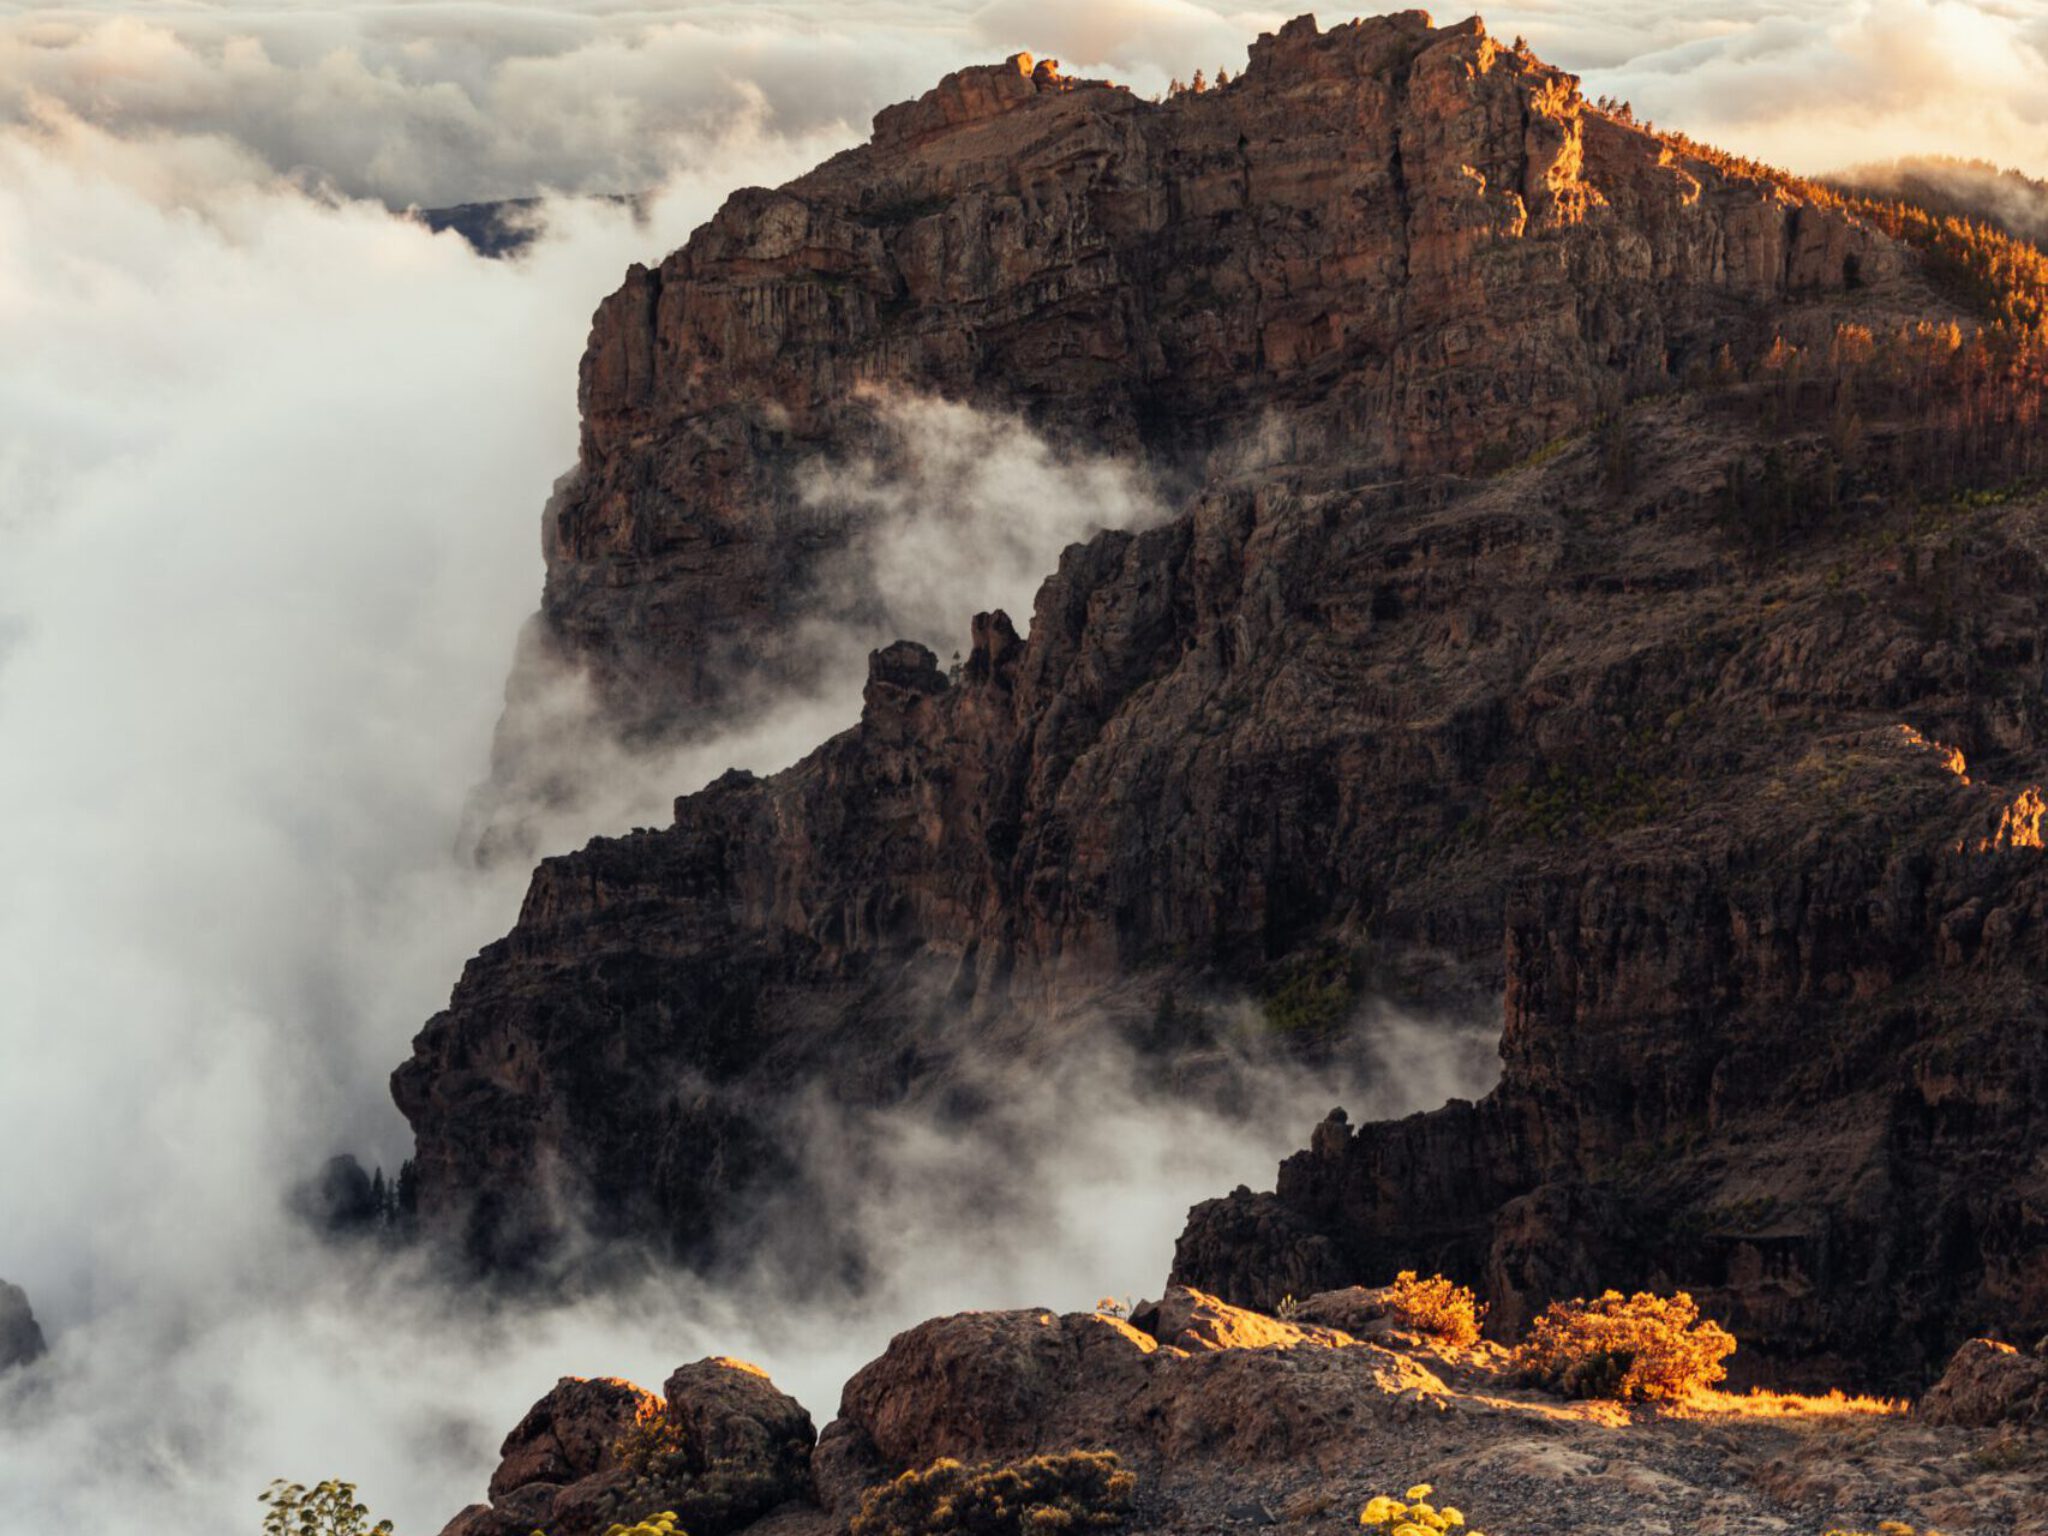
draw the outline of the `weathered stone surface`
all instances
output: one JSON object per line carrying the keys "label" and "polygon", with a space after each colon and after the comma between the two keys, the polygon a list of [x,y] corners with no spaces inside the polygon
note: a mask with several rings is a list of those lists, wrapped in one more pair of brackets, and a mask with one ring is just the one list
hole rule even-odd
{"label": "weathered stone surface", "polygon": [[1340,1285],[1346,1277],[1346,1268],[1334,1242],[1270,1193],[1255,1193],[1242,1186],[1230,1194],[1196,1207],[1177,1245],[1173,1273],[1196,1275],[1248,1306],[1274,1308],[1287,1296],[1303,1298]]}
{"label": "weathered stone surface", "polygon": [[1245,1308],[1233,1307],[1206,1293],[1183,1287],[1172,1287],[1161,1301],[1137,1309],[1130,1318],[1131,1325],[1162,1343],[1187,1351],[1239,1348],[1290,1348],[1305,1344],[1333,1347],[1352,1341],[1340,1331],[1299,1319],[1285,1320]]}
{"label": "weathered stone surface", "polygon": [[622,1380],[565,1378],[530,1410],[501,1447],[502,1462],[489,1483],[489,1503],[469,1506],[444,1529],[443,1536],[527,1536],[538,1527],[552,1536],[598,1536],[610,1527],[669,1510],[684,1516],[691,1531],[717,1536],[749,1526],[778,1506],[808,1498],[814,1429],[807,1413],[751,1364],[715,1357],[677,1369],[660,1397]]}
{"label": "weathered stone surface", "polygon": [[33,1314],[28,1297],[21,1287],[0,1280],[0,1370],[33,1363],[47,1352],[43,1333]]}
{"label": "weathered stone surface", "polygon": [[[2011,1430],[1933,1427],[1894,1404],[1706,1393],[1673,1412],[1557,1400],[1522,1386],[1507,1353],[1489,1344],[1454,1351],[1418,1339],[1388,1347],[1325,1328],[1307,1329],[1179,1291],[1140,1311],[1163,1329],[1196,1330],[1187,1350],[1111,1317],[1026,1310],[937,1317],[905,1332],[853,1378],[812,1459],[815,1495],[786,1502],[746,1529],[756,1536],[843,1536],[865,1490],[946,1456],[995,1465],[1077,1449],[1112,1449],[1138,1482],[1127,1526],[1134,1531],[1208,1532],[1274,1524],[1317,1530],[1356,1529],[1359,1509],[1376,1494],[1399,1494],[1424,1473],[1437,1484],[1436,1503],[1463,1507],[1473,1527],[1563,1536],[1594,1530],[1713,1531],[1732,1536],[1875,1528],[1887,1519],[1947,1530],[2037,1536],[2048,1530],[2048,1471],[1999,1439]],[[1313,1297],[1310,1307],[1364,1317],[1375,1307],[1371,1292]]]}
{"label": "weathered stone surface", "polygon": [[2038,1352],[2024,1353],[2008,1345],[1986,1339],[1972,1339],[1960,1347],[1941,1378],[1923,1395],[1918,1410],[1929,1424],[1971,1427],[2039,1423],[2048,1407],[2048,1361]]}
{"label": "weathered stone surface", "polygon": [[[875,653],[862,723],[773,779],[735,774],[677,803],[675,824],[542,863],[513,933],[479,954],[393,1084],[417,1135],[422,1218],[498,1264],[544,1251],[562,1212],[702,1261],[800,1173],[787,1113],[796,1084],[869,1105],[935,1089],[967,1050],[1024,1056],[1073,1021],[1207,988],[1284,1000],[1289,967],[1324,956],[1424,1013],[1504,997],[1503,1086],[1485,1100],[1380,1127],[1328,1121],[1267,1195],[1212,1202],[1189,1228],[1175,1276],[1228,1299],[1265,1301],[1436,1268],[1486,1289],[1501,1327],[1582,1282],[1685,1285],[1777,1369],[1915,1380],[1971,1328],[2048,1328],[2039,1143],[2048,893],[2039,850],[1994,829],[2043,775],[2041,506],[2024,497],[1931,523],[1886,471],[1921,423],[1878,402],[1809,432],[1767,427],[1796,387],[1763,378],[1769,356],[1827,357],[1845,324],[1882,330],[1954,314],[1899,248],[1783,181],[1724,168],[1587,108],[1563,76],[1483,35],[1405,14],[1330,30],[1290,23],[1228,88],[1152,105],[1113,89],[1049,88],[1017,67],[941,88],[888,145],[851,151],[782,190],[742,192],[683,249],[606,301],[585,363],[583,462],[552,513],[547,626],[628,719],[656,734],[716,707],[714,636],[736,636],[765,667],[829,534],[791,517],[794,466],[864,444],[877,383],[1021,411],[1053,439],[1149,455],[1191,490],[1171,525],[1073,546],[1039,593],[1027,640],[999,613],[980,618],[957,682],[915,645]],[[1727,510],[1731,485],[1761,464],[1799,515],[1760,553]],[[1806,499],[1787,477],[1830,452],[1853,434],[1861,467]],[[1905,723],[1968,754],[1967,781],[1900,733]]]}
{"label": "weathered stone surface", "polygon": [[615,1379],[565,1378],[530,1410],[501,1447],[501,1464],[490,1480],[489,1493],[494,1499],[533,1483],[568,1484],[617,1466],[615,1448],[620,1438],[637,1425],[660,1414],[661,1400],[628,1382]]}
{"label": "weathered stone surface", "polygon": [[641,735],[692,728],[812,665],[797,624],[833,616],[836,599],[813,580],[850,531],[797,496],[790,471],[801,462],[875,447],[875,386],[904,387],[1023,414],[1053,438],[1183,464],[1246,458],[1344,459],[1362,472],[1453,468],[1545,443],[1728,341],[1739,305],[1839,287],[1850,255],[1881,278],[1891,253],[1861,226],[1767,185],[1664,159],[1646,134],[1586,111],[1570,77],[1497,44],[1474,22],[1435,31],[1414,11],[1320,31],[1306,18],[1253,45],[1247,70],[1228,87],[1151,104],[1122,89],[1064,81],[1026,58],[957,72],[921,99],[879,113],[873,139],[781,189],[740,191],[687,245],[653,268],[636,267],[597,313],[583,369],[581,464],[547,511],[545,624],[563,656],[592,670],[609,705]]}

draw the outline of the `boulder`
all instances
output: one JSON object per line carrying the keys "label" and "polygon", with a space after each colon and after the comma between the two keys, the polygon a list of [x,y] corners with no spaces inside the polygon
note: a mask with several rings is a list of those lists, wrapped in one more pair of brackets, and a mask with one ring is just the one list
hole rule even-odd
{"label": "boulder", "polygon": [[2024,1352],[1995,1340],[1979,1338],[1964,1342],[1941,1377],[1920,1399],[1919,1415],[1930,1424],[1970,1427],[2040,1423],[2048,1409],[2048,1359],[2039,1350]]}
{"label": "boulder", "polygon": [[810,1496],[810,1454],[815,1435],[808,1413],[751,1364],[719,1356],[677,1369],[660,1397],[622,1380],[565,1378],[531,1409],[503,1444],[501,1465],[489,1483],[489,1503],[469,1506],[446,1527],[441,1536],[525,1536],[539,1528],[551,1536],[599,1536],[611,1526],[674,1510],[693,1536],[721,1536],[745,1527],[780,1506]]}

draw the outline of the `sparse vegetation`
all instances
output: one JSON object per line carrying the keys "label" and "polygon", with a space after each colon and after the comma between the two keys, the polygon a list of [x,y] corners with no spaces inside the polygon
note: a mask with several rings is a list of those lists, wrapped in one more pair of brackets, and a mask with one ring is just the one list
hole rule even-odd
{"label": "sparse vegetation", "polygon": [[1273,1315],[1280,1321],[1292,1322],[1299,1318],[1303,1309],[1303,1303],[1290,1292],[1282,1297],[1273,1309]]}
{"label": "sparse vegetation", "polygon": [[1469,1287],[1460,1286],[1440,1275],[1420,1279],[1415,1271],[1401,1271],[1394,1281],[1389,1299],[1390,1310],[1402,1326],[1460,1347],[1477,1343],[1486,1309]]}
{"label": "sparse vegetation", "polygon": [[664,1512],[649,1517],[632,1525],[614,1524],[607,1529],[604,1536],[688,1536],[679,1524],[675,1512]]}
{"label": "sparse vegetation", "polygon": [[1011,1464],[991,1463],[970,1467],[948,1458],[868,1490],[850,1528],[852,1536],[1048,1536],[1052,1533],[1111,1529],[1122,1524],[1128,1515],[1137,1479],[1111,1450],[1048,1454]]}
{"label": "sparse vegetation", "polygon": [[1573,1398],[1678,1401],[1725,1378],[1724,1359],[1736,1349],[1735,1338],[1711,1320],[1703,1320],[1690,1294],[1682,1292],[1666,1297],[1644,1292],[1627,1297],[1610,1290],[1595,1298],[1553,1302],[1536,1320],[1516,1354],[1516,1364],[1526,1380]]}
{"label": "sparse vegetation", "polygon": [[1583,837],[1603,837],[1648,824],[1664,812],[1668,786],[1664,780],[1622,763],[1602,772],[1574,772],[1553,763],[1544,778],[1532,784],[1512,785],[1495,797],[1495,820],[1502,832],[1556,843]]}
{"label": "sparse vegetation", "polygon": [[[1409,1488],[1401,1499],[1375,1495],[1361,1511],[1359,1522],[1364,1528],[1390,1531],[1395,1536],[1424,1536],[1428,1533],[1465,1529],[1465,1515],[1455,1506],[1437,1506],[1429,1502],[1434,1492],[1433,1485],[1422,1483]],[[1484,1532],[1470,1529],[1467,1536],[1485,1536]]]}
{"label": "sparse vegetation", "polygon": [[[683,1434],[657,1405],[614,1442],[614,1454],[628,1479],[608,1494],[607,1513],[619,1518],[680,1520],[685,1527],[719,1531],[741,1523],[781,1501],[781,1490],[772,1472],[759,1462],[730,1458],[715,1459],[698,1471]],[[658,1506],[673,1506],[660,1516],[643,1513]]]}
{"label": "sparse vegetation", "polygon": [[373,1521],[369,1511],[357,1498],[356,1484],[330,1479],[311,1487],[278,1479],[258,1498],[268,1509],[262,1524],[263,1536],[390,1536],[394,1529],[391,1521]]}
{"label": "sparse vegetation", "polygon": [[1339,1029],[1350,1012],[1359,989],[1358,968],[1351,954],[1332,948],[1317,948],[1288,956],[1269,971],[1262,1011],[1269,1030],[1298,1043],[1311,1044],[1331,1038]]}

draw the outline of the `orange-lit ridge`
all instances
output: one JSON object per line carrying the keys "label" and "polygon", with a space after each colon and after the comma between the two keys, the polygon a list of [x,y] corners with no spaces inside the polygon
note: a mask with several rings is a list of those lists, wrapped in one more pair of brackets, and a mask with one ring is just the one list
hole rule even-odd
{"label": "orange-lit ridge", "polygon": [[[1978,840],[1975,851],[1985,853],[2009,849],[2048,850],[2048,842],[2044,842],[2043,821],[2048,818],[2048,800],[2044,800],[2041,786],[2035,785],[2022,790],[2014,800],[2001,807],[1997,826],[1990,835]],[[1944,766],[1964,785],[1972,784],[1961,749],[1928,737],[1912,726],[1902,723],[1897,727],[1906,746],[1935,753]],[[1959,842],[1954,846],[1959,853],[1964,845]]]}
{"label": "orange-lit ridge", "polygon": [[1901,723],[1899,729],[1907,745],[1935,753],[1941,760],[1944,766],[1964,784],[1970,784],[1965,756],[1959,748],[1931,739],[1910,725]]}

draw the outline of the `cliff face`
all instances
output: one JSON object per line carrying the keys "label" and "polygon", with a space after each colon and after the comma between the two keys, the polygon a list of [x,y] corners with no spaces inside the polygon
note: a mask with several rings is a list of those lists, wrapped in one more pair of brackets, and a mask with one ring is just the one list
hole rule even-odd
{"label": "cliff face", "polygon": [[[2048,1474],[1995,1430],[2034,1408],[2041,1362],[1980,1340],[1966,1347],[1920,1417],[1876,1401],[1699,1393],[1674,1413],[1549,1398],[1521,1382],[1507,1353],[1493,1344],[1456,1345],[1413,1332],[1387,1311],[1384,1292],[1354,1288],[1305,1298],[1295,1321],[1281,1321],[1180,1288],[1126,1318],[1031,1309],[936,1318],[904,1332],[845,1385],[836,1417],[811,1446],[809,1418],[748,1367],[717,1359],[678,1370],[661,1399],[622,1382],[564,1380],[506,1439],[488,1505],[471,1506],[441,1536],[523,1536],[540,1516],[564,1536],[595,1536],[612,1522],[683,1510],[692,1530],[821,1536],[882,1527],[896,1480],[952,1457],[1006,1493],[1009,1527],[1028,1529],[1048,1471],[1108,1453],[1134,1485],[1115,1507],[1079,1477],[1061,1481],[1079,1508],[1041,1513],[1036,1524],[1069,1530],[1115,1508],[1100,1527],[1188,1536],[1264,1527],[1331,1536],[1361,1528],[1360,1511],[1377,1496],[1400,1498],[1426,1470],[1438,1504],[1461,1507],[1472,1528],[1554,1535],[1644,1529],[1750,1536],[1893,1528],[2038,1536],[2048,1529]],[[652,1476],[630,1477],[611,1446],[635,1418],[683,1447]]]}
{"label": "cliff face", "polygon": [[877,120],[875,140],[777,192],[742,192],[683,249],[605,303],[585,363],[583,465],[551,510],[547,626],[632,727],[660,734],[726,708],[724,657],[781,667],[814,563],[848,530],[818,525],[792,488],[802,464],[872,446],[877,385],[1020,411],[1056,442],[1143,454],[1189,491],[1172,524],[1073,546],[1039,593],[1028,634],[985,614],[957,679],[914,644],[874,654],[861,724],[772,780],[737,774],[677,803],[675,823],[542,863],[513,933],[478,955],[393,1082],[418,1138],[421,1213],[490,1261],[518,1260],[577,1220],[702,1259],[799,1171],[791,1107],[811,1083],[858,1103],[929,1090],[964,1051],[1032,1052],[1207,984],[1338,1009],[1362,987],[1422,1005],[1505,994],[1504,1084],[1484,1102],[1360,1131],[1332,1121],[1282,1172],[1279,1191],[1197,1210],[1178,1276],[1254,1302],[1425,1265],[1486,1285],[1507,1325],[1554,1292],[1634,1279],[1689,1284],[1766,1358],[1897,1373],[1987,1321],[2048,1327],[2035,1116],[2043,1087],[2040,802],[2044,617],[2037,503],[1922,510],[1908,482],[2013,457],[2011,381],[1922,323],[1950,318],[1912,256],[1841,209],[1588,111],[1567,78],[1465,26],[1434,31],[1416,14],[1262,38],[1239,81],[1157,105],[1021,63],[965,72]]}
{"label": "cliff face", "polygon": [[811,663],[791,631],[863,596],[816,591],[820,565],[851,533],[848,519],[805,502],[791,476],[801,464],[875,446],[873,386],[915,390],[1021,413],[1055,441],[1133,452],[1199,477],[1221,457],[1331,460],[1390,475],[1508,461],[1715,351],[1742,306],[1842,285],[1844,262],[1886,259],[1862,229],[1755,181],[1732,182],[1665,158],[1642,133],[1584,112],[1569,77],[1496,44],[1476,22],[1437,31],[1417,11],[1318,33],[1307,17],[1258,42],[1238,81],[1158,105],[1028,60],[959,72],[921,100],[880,113],[873,140],[779,190],[744,190],[657,269],[636,268],[598,312],[582,372],[581,468],[549,510],[544,622],[556,650],[593,673],[609,709],[647,736],[690,729],[768,683],[801,679]]}

